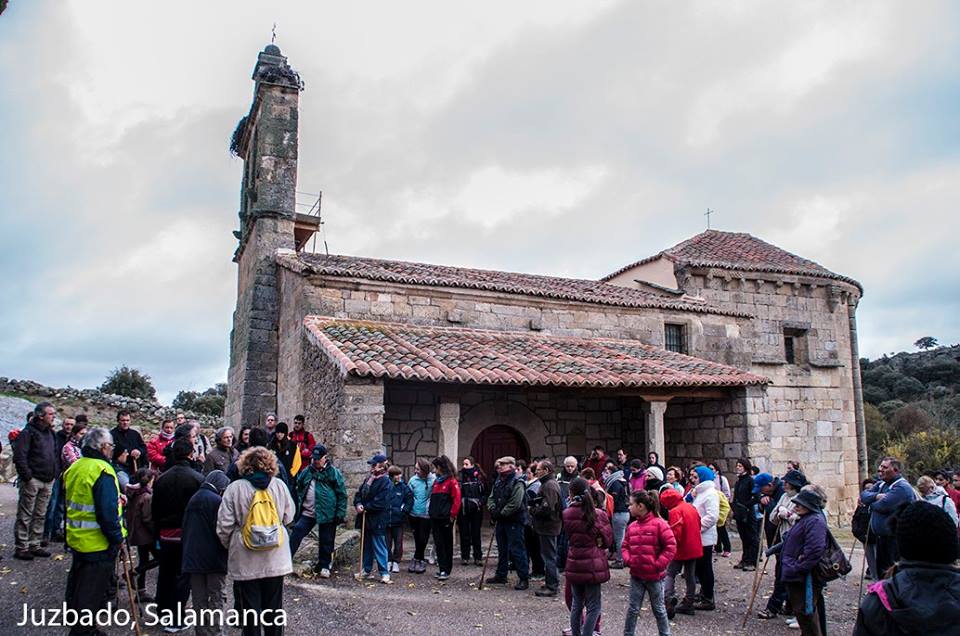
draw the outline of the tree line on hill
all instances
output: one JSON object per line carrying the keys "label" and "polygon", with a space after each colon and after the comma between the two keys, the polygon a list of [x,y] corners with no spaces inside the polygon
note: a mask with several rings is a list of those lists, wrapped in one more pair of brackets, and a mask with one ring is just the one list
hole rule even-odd
{"label": "tree line on hill", "polygon": [[[149,375],[143,373],[137,369],[123,365],[113,370],[99,388],[100,391],[128,397],[152,400],[156,400],[156,390]],[[223,416],[227,387],[226,383],[218,383],[208,389],[201,391],[180,390],[174,399],[171,406],[176,409],[204,415]]]}

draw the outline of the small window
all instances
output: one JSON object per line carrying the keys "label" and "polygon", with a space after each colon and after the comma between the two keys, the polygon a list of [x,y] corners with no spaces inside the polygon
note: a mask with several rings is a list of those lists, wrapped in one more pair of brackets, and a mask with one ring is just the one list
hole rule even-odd
{"label": "small window", "polygon": [[680,353],[687,353],[684,335],[684,326],[679,324],[665,324],[665,348],[669,351]]}
{"label": "small window", "polygon": [[796,365],[804,365],[808,363],[807,348],[807,330],[794,328],[784,327],[783,331],[784,353],[784,357],[787,364]]}

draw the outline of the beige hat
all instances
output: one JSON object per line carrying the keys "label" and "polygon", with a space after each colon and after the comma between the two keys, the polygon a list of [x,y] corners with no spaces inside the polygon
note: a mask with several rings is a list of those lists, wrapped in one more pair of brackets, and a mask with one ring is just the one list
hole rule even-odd
{"label": "beige hat", "polygon": [[511,456],[505,456],[496,460],[496,464],[498,467],[504,465],[515,465],[516,463],[515,458]]}

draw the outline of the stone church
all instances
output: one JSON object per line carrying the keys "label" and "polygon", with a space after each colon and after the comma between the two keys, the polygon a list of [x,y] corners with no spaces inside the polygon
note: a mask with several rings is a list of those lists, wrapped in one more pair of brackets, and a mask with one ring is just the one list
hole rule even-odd
{"label": "stone church", "polygon": [[747,456],[764,469],[782,473],[787,459],[801,460],[809,477],[828,490],[831,513],[848,513],[866,465],[855,312],[863,287],[856,281],[747,234],[710,230],[621,268],[596,281],[308,252],[303,248],[320,226],[317,218],[295,212],[300,79],[274,44],[260,52],[253,74],[254,101],[234,134],[232,149],[244,162],[237,250],[238,290],[233,323],[226,418],[234,426],[259,424],[269,412],[288,422],[300,412],[353,484],[358,483],[371,453],[383,448],[396,464],[410,468],[418,457],[474,455],[487,472],[496,456],[582,456],[597,444],[638,456],[655,449],[665,465],[685,465],[694,460],[716,461],[730,470],[737,457]]}

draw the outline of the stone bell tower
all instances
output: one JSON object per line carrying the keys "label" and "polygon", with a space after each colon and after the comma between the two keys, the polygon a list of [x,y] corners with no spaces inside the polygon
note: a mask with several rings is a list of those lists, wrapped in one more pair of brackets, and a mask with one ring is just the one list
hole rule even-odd
{"label": "stone bell tower", "polygon": [[238,124],[231,142],[231,151],[244,161],[239,215],[241,228],[233,234],[240,240],[233,259],[238,265],[237,301],[233,319],[225,421],[233,427],[262,423],[266,415],[276,411],[278,348],[278,303],[277,268],[274,258],[277,249],[297,249],[303,246],[303,223],[296,211],[299,99],[302,83],[277,46],[270,43],[259,54],[252,76],[255,83],[253,100],[248,113]]}

